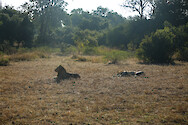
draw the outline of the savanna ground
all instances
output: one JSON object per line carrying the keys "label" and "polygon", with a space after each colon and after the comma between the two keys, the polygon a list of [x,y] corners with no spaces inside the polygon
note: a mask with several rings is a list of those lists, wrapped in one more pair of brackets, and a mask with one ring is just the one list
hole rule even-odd
{"label": "savanna ground", "polygon": [[[58,56],[54,56],[49,58],[18,62],[11,62],[9,66],[0,66],[0,124],[5,125],[17,124],[48,125],[52,124],[56,125],[79,124],[77,125],[89,124],[93,125],[128,124],[158,124],[168,124],[170,125],[175,124],[188,125],[188,63],[182,62],[176,62],[176,65],[152,65],[140,64],[134,59],[128,59],[117,64],[108,65],[103,63],[81,62],[76,61],[70,58],[72,57]],[[77,79],[65,80],[57,84],[54,79],[57,74],[54,69],[61,64],[69,73],[78,73],[81,77],[81,79]],[[116,77],[117,72],[122,70],[135,71],[141,70],[145,72],[145,75],[137,77]]]}

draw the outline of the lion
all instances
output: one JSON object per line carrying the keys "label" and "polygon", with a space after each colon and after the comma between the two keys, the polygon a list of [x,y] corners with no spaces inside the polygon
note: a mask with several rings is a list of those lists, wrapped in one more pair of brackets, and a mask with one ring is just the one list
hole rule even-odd
{"label": "lion", "polygon": [[77,74],[73,74],[69,73],[66,72],[65,68],[63,68],[60,64],[55,70],[55,72],[59,73],[58,74],[56,80],[58,84],[61,80],[73,78],[79,78],[81,77]]}

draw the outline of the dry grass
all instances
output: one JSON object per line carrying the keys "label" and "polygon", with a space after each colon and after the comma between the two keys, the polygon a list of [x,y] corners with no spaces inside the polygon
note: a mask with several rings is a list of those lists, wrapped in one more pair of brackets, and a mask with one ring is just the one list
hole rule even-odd
{"label": "dry grass", "polygon": [[[103,124],[107,125],[112,124],[160,124],[165,124],[169,125],[176,124],[186,125],[188,122],[188,63],[176,62],[179,64],[174,66],[146,65],[135,63],[136,59],[127,60],[126,62],[115,65],[107,65],[103,63],[81,62],[72,60],[71,57],[53,57],[46,59],[40,59],[31,61],[15,62],[11,62],[9,66],[4,67],[0,67],[0,124],[20,124],[32,124],[34,125],[39,124],[48,125],[53,124],[57,125],[70,124],[77,124],[81,125],[86,124],[98,125]],[[53,70],[60,64],[66,68],[67,72],[80,74],[81,79],[64,80],[59,84],[55,83],[54,78],[57,73]],[[127,70],[132,71],[137,70],[141,70],[145,72],[145,76],[135,77],[116,77],[116,73],[121,70]]]}
{"label": "dry grass", "polygon": [[9,60],[12,61],[17,61],[15,62],[24,61],[29,61],[40,58],[47,58],[50,56],[46,53],[40,52],[29,52],[25,53],[19,53],[8,56]]}

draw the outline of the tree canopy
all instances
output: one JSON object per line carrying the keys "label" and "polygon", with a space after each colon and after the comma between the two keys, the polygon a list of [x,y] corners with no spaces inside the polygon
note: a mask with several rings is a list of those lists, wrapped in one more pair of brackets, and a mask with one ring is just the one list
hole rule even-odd
{"label": "tree canopy", "polygon": [[130,8],[133,12],[134,11],[138,12],[140,19],[149,18],[153,13],[154,8],[155,10],[155,4],[154,0],[126,0],[122,6],[126,8]]}
{"label": "tree canopy", "polygon": [[5,46],[12,47],[17,47],[21,46],[25,47],[42,46],[58,47],[62,45],[70,45],[75,46],[78,48],[85,49],[87,54],[93,48],[101,45],[130,51],[134,51],[140,48],[144,48],[144,45],[151,43],[154,46],[163,45],[162,43],[156,41],[166,41],[157,38],[165,35],[155,35],[159,32],[163,33],[165,27],[170,26],[176,28],[169,28],[170,30],[166,35],[168,35],[172,32],[175,36],[173,44],[174,51],[179,52],[182,58],[185,58],[184,54],[187,50],[186,35],[181,34],[187,34],[186,28],[188,20],[188,4],[187,0],[126,0],[122,6],[138,13],[138,16],[132,17],[127,19],[116,12],[113,11],[108,8],[99,7],[91,12],[85,11],[81,8],[75,9],[68,13],[66,9],[67,3],[63,0],[30,0],[30,2],[23,4],[21,10],[16,10],[10,7],[5,7],[0,10],[0,51],[4,51]]}
{"label": "tree canopy", "polygon": [[9,7],[5,7],[7,8],[0,10],[0,44],[4,44],[7,41],[12,47],[15,43],[19,44],[23,44],[21,45],[30,47],[32,45],[33,33],[34,35],[33,28],[33,24],[30,20],[30,19],[27,14],[28,13],[20,13],[20,12],[13,9]]}

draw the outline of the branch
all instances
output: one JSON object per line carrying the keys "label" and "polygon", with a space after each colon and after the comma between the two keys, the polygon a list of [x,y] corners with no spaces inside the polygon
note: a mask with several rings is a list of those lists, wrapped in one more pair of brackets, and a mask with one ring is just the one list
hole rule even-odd
{"label": "branch", "polygon": [[145,8],[148,3],[148,1],[145,1],[145,3],[143,3],[143,10]]}

